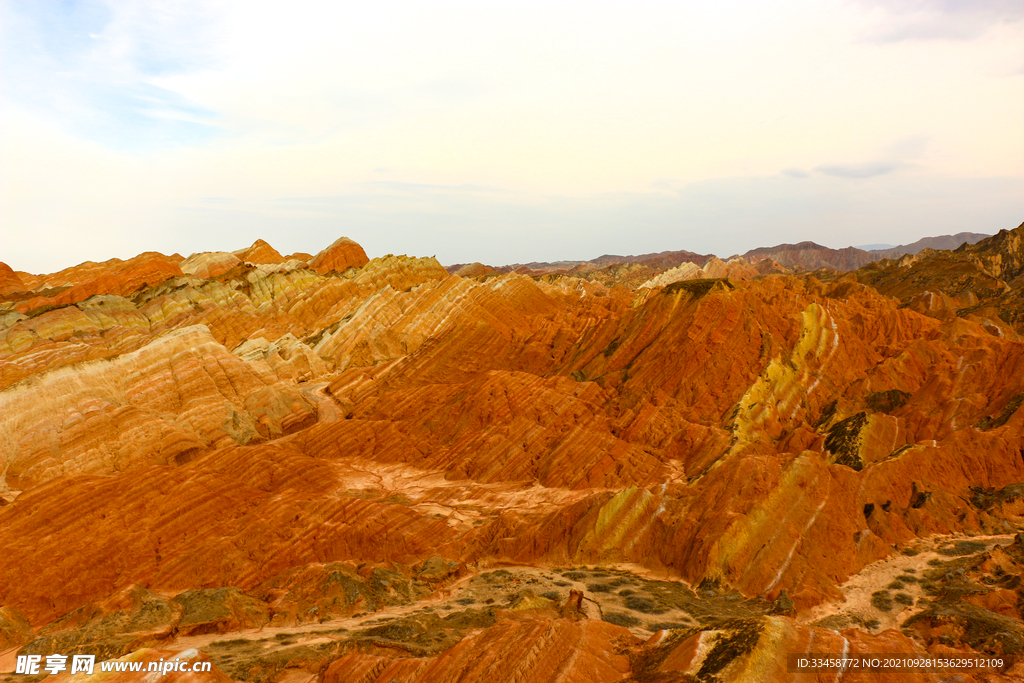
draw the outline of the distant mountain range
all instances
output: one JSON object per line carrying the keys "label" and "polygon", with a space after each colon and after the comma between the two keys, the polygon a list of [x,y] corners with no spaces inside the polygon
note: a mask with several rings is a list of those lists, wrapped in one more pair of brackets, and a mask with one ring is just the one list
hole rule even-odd
{"label": "distant mountain range", "polygon": [[771,247],[758,248],[747,252],[741,256],[753,264],[764,258],[771,258],[784,267],[800,270],[815,270],[823,268],[842,271],[855,270],[875,261],[895,258],[907,254],[916,254],[927,248],[938,250],[952,250],[965,243],[974,244],[990,236],[978,233],[963,232],[953,235],[927,237],[910,244],[881,249],[866,250],[854,247],[839,249],[833,249],[808,241],[795,244],[784,244]]}
{"label": "distant mountain range", "polygon": [[[927,237],[910,244],[897,246],[881,245],[864,245],[875,249],[852,247],[833,249],[810,241],[756,248],[738,256],[753,264],[769,258],[786,268],[801,271],[824,269],[846,271],[855,270],[875,261],[894,258],[907,254],[916,254],[927,248],[939,250],[952,250],[965,243],[974,244],[990,236],[980,233],[963,232],[953,235]],[[516,271],[528,274],[575,273],[602,269],[617,263],[636,264],[659,270],[674,268],[686,262],[702,267],[715,257],[711,254],[700,254],[684,250],[633,255],[604,255],[584,261],[537,262],[499,266],[485,266],[481,264],[455,264],[447,267],[448,272],[464,275],[478,275],[488,272],[504,273]]]}
{"label": "distant mountain range", "polygon": [[906,254],[916,254],[927,248],[938,250],[954,250],[964,243],[973,244],[991,236],[983,233],[962,232],[954,235],[947,235],[923,238],[910,244],[887,248],[870,249],[869,253],[875,254],[882,258],[894,258]]}

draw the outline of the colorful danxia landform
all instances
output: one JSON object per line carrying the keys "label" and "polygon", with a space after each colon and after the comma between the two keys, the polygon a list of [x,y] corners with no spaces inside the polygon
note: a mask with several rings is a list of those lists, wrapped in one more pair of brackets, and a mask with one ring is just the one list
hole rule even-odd
{"label": "colorful danxia landform", "polygon": [[[993,656],[1006,658],[1002,670],[962,671],[956,681],[1024,680],[1024,300],[1024,225],[984,239],[972,234],[954,249],[831,250],[809,242],[762,249],[725,259],[683,251],[562,263],[491,266],[391,255],[370,259],[356,242],[341,237],[319,254],[281,254],[263,240],[234,252],[138,256],[35,275],[0,265],[0,678],[39,680],[10,672],[29,656],[96,655],[97,674],[59,672],[53,680],[141,681],[130,662],[208,661],[211,672],[172,670],[159,680],[357,683],[839,680],[834,673],[793,673],[786,666],[789,653]],[[939,681],[947,672],[845,672],[843,680]],[[124,663],[100,674],[99,661]]]}

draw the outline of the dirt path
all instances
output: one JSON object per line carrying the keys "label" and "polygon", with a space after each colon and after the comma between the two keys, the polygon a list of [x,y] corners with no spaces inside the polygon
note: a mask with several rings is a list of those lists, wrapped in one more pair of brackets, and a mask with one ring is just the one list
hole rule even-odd
{"label": "dirt path", "polygon": [[301,394],[317,406],[318,416],[318,421],[329,422],[340,420],[343,416],[337,402],[326,390],[329,382],[324,381],[308,384],[302,384],[298,385]]}

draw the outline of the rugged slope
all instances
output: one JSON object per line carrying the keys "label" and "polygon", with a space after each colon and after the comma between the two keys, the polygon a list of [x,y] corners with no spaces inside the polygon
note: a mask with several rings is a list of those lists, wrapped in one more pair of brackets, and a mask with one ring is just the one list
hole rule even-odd
{"label": "rugged slope", "polygon": [[[955,615],[960,631],[939,628],[950,613],[922,602],[883,630],[864,615],[835,632],[804,617],[838,609],[852,582],[938,536],[1000,535],[1008,546],[1021,521],[1016,488],[1024,481],[1024,345],[1008,323],[979,313],[944,315],[919,307],[924,285],[901,269],[924,274],[951,300],[968,290],[945,275],[963,269],[974,296],[1012,297],[1020,278],[1019,228],[962,250],[884,262],[829,282],[790,274],[762,275],[745,262],[708,262],[699,277],[638,286],[637,264],[573,275],[450,274],[434,260],[391,255],[370,260],[344,238],[308,262],[282,256],[260,241],[246,252],[183,258],[153,254],[18,280],[35,291],[10,294],[0,308],[0,642],[35,653],[69,643],[123,657],[142,647],[202,648],[221,670],[243,680],[474,680],[484,663],[498,680],[758,680],[786,678],[784,652],[814,644],[827,652],[924,652],[926,648],[1017,653],[1024,642],[970,636],[993,614],[1020,625],[1018,584]],[[261,627],[301,640],[293,647],[188,639]],[[1020,572],[1013,547],[980,571]],[[448,595],[448,615],[420,611]],[[520,575],[486,572],[501,564],[528,568]],[[308,630],[322,623],[341,630],[328,637]],[[458,592],[487,573],[486,589]]]}
{"label": "rugged slope", "polygon": [[964,244],[974,244],[991,236],[986,234],[969,232],[963,232],[952,235],[946,235],[931,237],[926,237],[909,244],[894,247],[886,249],[872,249],[867,252],[881,259],[888,259],[897,258],[905,254],[917,254],[925,249],[942,250],[953,250]]}
{"label": "rugged slope", "polygon": [[743,258],[754,264],[763,259],[770,258],[785,267],[806,271],[825,269],[844,271],[853,270],[869,263],[877,258],[868,252],[854,247],[848,247],[841,249],[833,249],[808,241],[795,244],[784,244],[753,249],[743,254]]}
{"label": "rugged slope", "polygon": [[942,319],[960,317],[981,323],[1000,335],[1024,332],[1024,252],[1024,224],[1013,230],[1004,230],[975,244],[963,244],[954,251],[935,251],[926,249],[918,254],[866,266],[855,274],[858,281],[871,285],[883,293],[897,297],[915,310]]}

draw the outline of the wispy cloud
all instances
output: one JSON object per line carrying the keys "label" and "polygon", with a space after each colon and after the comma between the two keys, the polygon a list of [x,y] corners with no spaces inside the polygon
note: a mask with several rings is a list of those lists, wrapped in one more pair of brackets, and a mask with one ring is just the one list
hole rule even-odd
{"label": "wispy cloud", "polygon": [[853,0],[854,4],[862,6],[878,14],[878,19],[870,29],[867,37],[871,42],[890,43],[912,40],[972,40],[981,36],[994,26],[1024,21],[1024,3],[1019,0]]}
{"label": "wispy cloud", "polygon": [[905,160],[922,158],[931,140],[928,136],[918,135],[912,135],[900,138],[887,147],[887,152],[891,157]]}
{"label": "wispy cloud", "polygon": [[[346,232],[373,251],[450,252],[452,260],[502,260],[488,250],[494,242],[514,261],[581,257],[580,245],[593,245],[593,255],[678,248],[729,253],[761,244],[819,237],[811,228],[848,224],[860,230],[880,215],[898,215],[909,225],[931,225],[933,198],[894,200],[928,178],[1022,176],[1024,107],[1018,79],[1005,77],[1021,65],[1021,0],[999,3],[982,0],[797,0],[781,3],[728,0],[718,3],[582,3],[385,0],[379,3],[293,1],[281,4],[210,0],[0,0],[0,117],[0,245],[11,258],[57,259],[56,244],[69,259],[102,258],[153,248],[181,251],[239,248],[262,236],[283,251],[316,251]],[[969,185],[940,196],[950,217],[1008,203],[1006,187],[997,198]],[[971,43],[929,40],[879,50],[877,41],[986,34]],[[737,249],[699,241],[729,234],[735,228]],[[753,244],[738,236],[752,224],[764,230]],[[890,238],[856,234],[856,244]]]}
{"label": "wispy cloud", "polygon": [[819,166],[815,170],[822,174],[833,177],[853,179],[863,179],[875,177],[890,173],[900,168],[902,164],[890,162],[869,162],[860,164],[840,164]]}
{"label": "wispy cloud", "polygon": [[82,138],[93,140],[114,148],[131,150],[198,142],[217,134],[216,113],[157,83],[159,78],[210,65],[209,24],[200,6],[190,2],[99,2],[92,0],[51,3],[9,0],[7,4],[2,40],[6,44],[2,70],[12,101]]}

